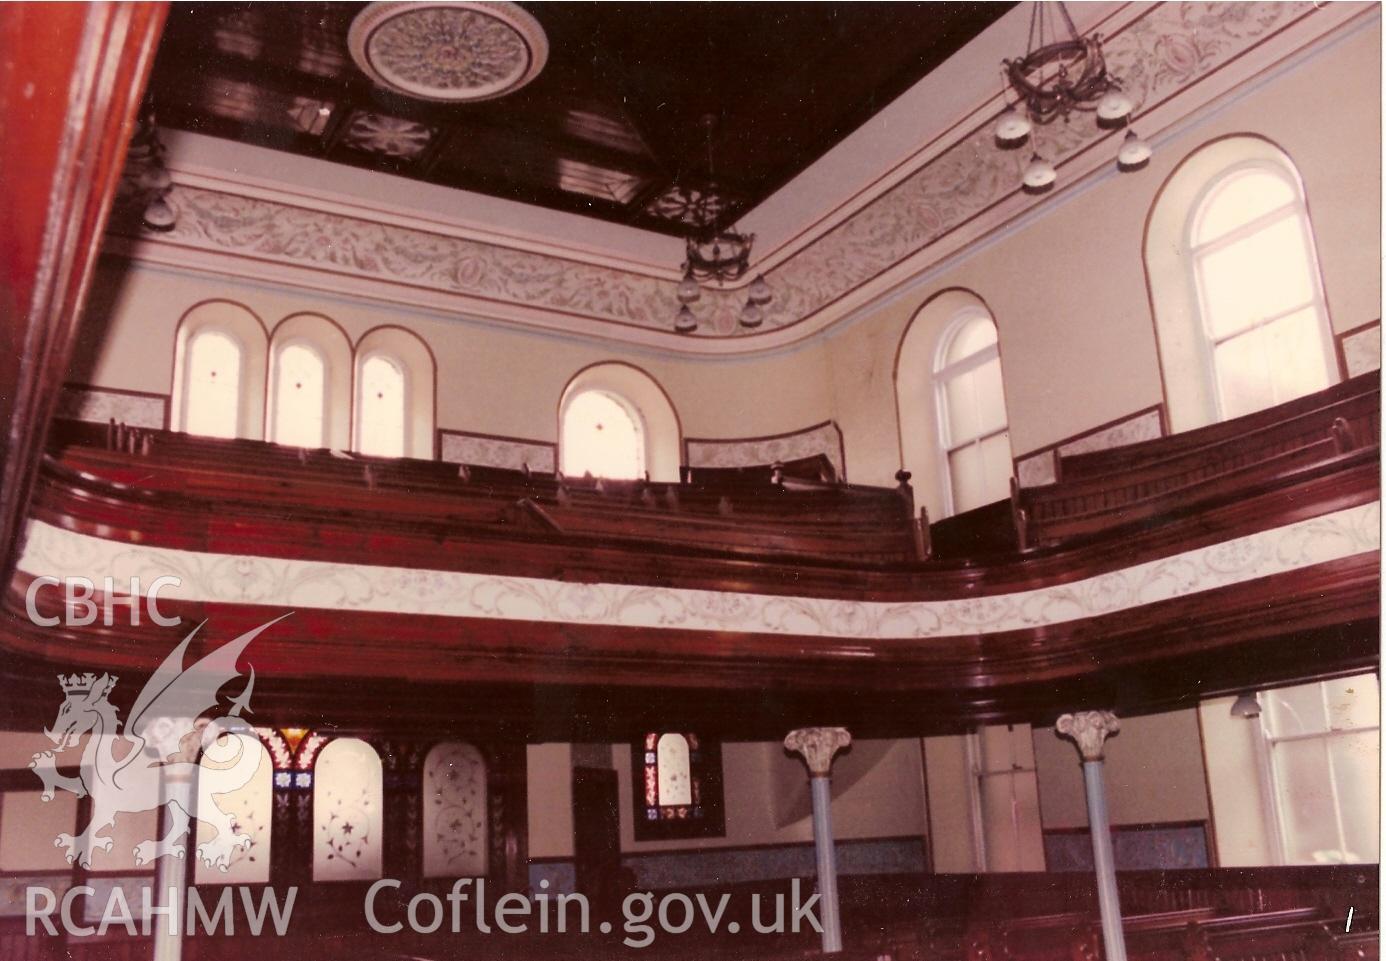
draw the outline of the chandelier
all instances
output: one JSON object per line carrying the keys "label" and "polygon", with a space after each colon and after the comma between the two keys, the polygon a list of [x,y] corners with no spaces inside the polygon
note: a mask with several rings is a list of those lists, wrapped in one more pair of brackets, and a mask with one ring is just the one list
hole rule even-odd
{"label": "chandelier", "polygon": [[161,232],[171,231],[176,224],[176,214],[166,198],[173,184],[165,162],[165,148],[159,138],[152,108],[146,108],[139,118],[127,154],[125,163],[117,189],[117,202],[137,212],[143,225],[148,229]]}
{"label": "chandelier", "polygon": [[[1063,1],[1054,4],[1034,1],[1025,56],[1003,61],[1004,96],[1013,95],[1016,103],[1008,103],[995,125],[996,144],[1004,149],[1017,149],[1033,138],[1036,142],[1033,155],[1022,176],[1022,185],[1027,193],[1041,194],[1051,190],[1058,177],[1054,164],[1040,153],[1037,130],[1061,118],[1067,124],[1073,111],[1094,113],[1099,129],[1128,128],[1135,103],[1122,89],[1120,80],[1107,71],[1100,33],[1084,38],[1077,31]],[[1117,156],[1119,170],[1127,173],[1147,166],[1152,153],[1150,145],[1129,128]],[[1062,33],[1051,20],[1050,9],[1057,7]]]}
{"label": "chandelier", "polygon": [[[698,329],[698,320],[691,306],[701,298],[702,283],[714,283],[720,286],[738,281],[748,273],[750,257],[755,235],[738,231],[735,226],[723,227],[718,226],[724,202],[716,189],[711,138],[717,117],[709,113],[702,118],[706,141],[708,181],[703,189],[685,189],[679,192],[686,198],[682,219],[693,226],[685,241],[685,260],[682,266],[683,277],[675,292],[680,305],[675,317],[674,330],[679,333],[692,333]],[[772,291],[762,275],[757,275],[747,289],[747,299],[739,315],[739,325],[749,329],[759,327],[764,322],[764,308],[772,299]]]}

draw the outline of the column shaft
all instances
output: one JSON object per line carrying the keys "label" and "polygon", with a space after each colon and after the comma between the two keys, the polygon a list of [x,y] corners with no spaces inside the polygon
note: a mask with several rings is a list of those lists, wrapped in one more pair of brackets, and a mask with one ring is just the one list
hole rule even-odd
{"label": "column shaft", "polygon": [[837,882],[837,872],[831,815],[831,780],[825,776],[815,776],[810,778],[818,889],[820,895],[823,951],[827,954],[843,950]]}
{"label": "column shaft", "polygon": [[1103,760],[1085,760],[1082,765],[1084,777],[1091,839],[1092,843],[1106,961],[1127,961],[1121,910],[1115,868],[1104,780]]}

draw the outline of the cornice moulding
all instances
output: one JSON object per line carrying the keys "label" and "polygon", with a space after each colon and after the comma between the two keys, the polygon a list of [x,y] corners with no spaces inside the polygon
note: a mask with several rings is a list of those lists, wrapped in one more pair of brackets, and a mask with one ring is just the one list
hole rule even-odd
{"label": "cornice moulding", "polygon": [[[920,162],[851,213],[832,221],[765,273],[776,294],[764,329],[747,333],[736,322],[742,298],[738,290],[705,289],[698,308],[703,334],[678,335],[669,326],[676,302],[673,274],[636,271],[586,249],[491,231],[445,217],[426,217],[317,191],[287,192],[266,182],[204,169],[178,168],[170,201],[180,211],[178,224],[170,234],[127,236],[107,249],[131,258],[462,314],[474,318],[659,350],[667,354],[717,356],[774,350],[801,343],[950,258],[958,258],[1021,218],[1041,216],[1100,177],[1113,176],[1111,154],[1121,132],[1100,131],[1086,122],[1047,132],[1046,146],[1060,166],[1063,188],[1044,198],[1027,197],[1016,188],[1024,156],[994,148],[989,127],[997,106],[995,97],[971,113],[965,136],[925,149]],[[1302,54],[1353,21],[1364,24],[1379,13],[1373,4],[1262,3],[1205,5],[1165,4],[1123,7],[1113,19],[1124,19],[1108,40],[1108,60],[1137,102],[1140,130],[1150,140],[1287,58]]]}

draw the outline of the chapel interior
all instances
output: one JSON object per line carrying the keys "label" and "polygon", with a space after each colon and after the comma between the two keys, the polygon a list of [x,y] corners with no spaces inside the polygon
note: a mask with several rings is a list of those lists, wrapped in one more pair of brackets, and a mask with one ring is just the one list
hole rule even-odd
{"label": "chapel interior", "polygon": [[[1377,958],[1380,813],[1381,4],[1373,3],[334,3],[13,3],[0,10],[0,337],[0,577],[0,961],[711,959],[938,961],[1338,961]],[[581,892],[613,933],[486,933],[446,917],[459,878],[531,900]],[[291,929],[277,937],[171,930],[140,897],[171,883],[211,904],[225,891],[297,892]],[[232,664],[195,709],[149,706],[158,679],[226,646]],[[144,803],[106,774],[135,737],[170,765]],[[751,932],[796,880],[825,930]],[[623,941],[622,904],[640,892],[669,909],[648,946]],[[63,897],[81,931],[25,930],[34,885]],[[216,795],[217,751],[230,742],[254,772]],[[731,895],[715,933],[688,899]],[[241,733],[198,741],[213,715],[233,718]],[[117,892],[134,917],[95,929]]]}

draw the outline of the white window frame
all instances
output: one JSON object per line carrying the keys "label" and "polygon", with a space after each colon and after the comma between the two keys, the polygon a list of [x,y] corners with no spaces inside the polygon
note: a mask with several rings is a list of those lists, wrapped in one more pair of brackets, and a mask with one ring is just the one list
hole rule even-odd
{"label": "white window frame", "polygon": [[[1286,824],[1286,813],[1280,799],[1278,772],[1274,748],[1279,744],[1312,740],[1322,741],[1327,755],[1337,837],[1340,851],[1349,851],[1343,817],[1343,806],[1338,791],[1332,752],[1327,749],[1332,739],[1352,734],[1375,731],[1380,735],[1380,724],[1348,728],[1329,727],[1325,730],[1288,735],[1273,735],[1270,730],[1269,714],[1272,709],[1269,704],[1263,704],[1261,713],[1257,720],[1258,732],[1256,756],[1264,810],[1267,814],[1267,824],[1271,834],[1270,846],[1278,866],[1291,863]],[[1325,682],[1316,682],[1324,712],[1323,717],[1331,720],[1332,714]],[[1370,675],[1376,678],[1379,690],[1379,675]]]}
{"label": "white window frame", "polygon": [[[383,348],[374,348],[359,356],[354,366],[352,447],[354,452],[363,453],[361,439],[364,379],[363,372],[367,363],[376,358],[383,359],[400,371],[403,380],[402,403],[402,458],[415,457],[412,428],[414,380],[411,367],[396,353]],[[366,456],[383,456],[367,454]]]}
{"label": "white window frame", "polygon": [[238,370],[234,438],[244,437],[244,393],[246,386],[248,367],[247,346],[242,338],[227,326],[209,323],[200,326],[187,336],[183,352],[181,376],[182,386],[179,408],[181,429],[186,433],[189,416],[189,405],[193,391],[191,375],[191,370],[197,339],[207,334],[216,334],[226,337],[236,345],[238,352]]}
{"label": "white window frame", "polygon": [[[948,382],[995,359],[999,360],[999,333],[993,316],[982,307],[972,306],[960,311],[944,330],[935,354],[933,376],[935,384],[936,422],[941,459],[942,484],[946,516],[952,516],[956,510],[950,455],[968,446],[978,445],[991,438],[1009,431],[1009,410],[1001,427],[956,444],[952,443],[947,393]],[[987,347],[950,364],[945,364],[944,359],[954,340],[968,324],[979,319],[986,320],[997,334],[997,338]],[[1005,411],[1003,370],[1003,393],[1002,404]]]}
{"label": "white window frame", "polygon": [[[1195,293],[1201,334],[1200,346],[1217,422],[1227,420],[1221,381],[1217,372],[1216,350],[1223,344],[1261,329],[1285,317],[1310,307],[1314,308],[1328,369],[1330,385],[1337,381],[1336,354],[1313,230],[1301,183],[1296,175],[1279,164],[1260,159],[1235,164],[1225,168],[1207,182],[1195,197],[1186,227],[1185,242],[1190,285]],[[1308,255],[1313,290],[1309,300],[1255,321],[1236,332],[1219,337],[1214,335],[1203,280],[1203,263],[1209,255],[1226,248],[1278,223],[1288,217],[1297,218]],[[1280,180],[1290,187],[1293,199],[1210,241],[1196,243],[1195,238],[1200,221],[1218,192],[1235,180],[1252,173],[1265,173]]]}
{"label": "white window frame", "polygon": [[293,336],[275,344],[271,358],[269,374],[269,403],[266,416],[265,435],[271,442],[287,446],[277,436],[277,425],[280,399],[279,392],[280,359],[283,352],[294,345],[304,347],[317,357],[322,366],[322,435],[320,448],[332,447],[331,432],[331,417],[332,373],[330,361],[325,351],[309,337]]}

